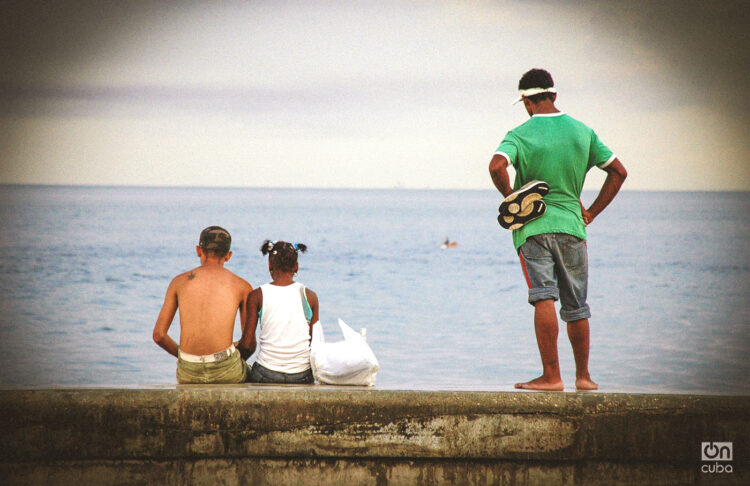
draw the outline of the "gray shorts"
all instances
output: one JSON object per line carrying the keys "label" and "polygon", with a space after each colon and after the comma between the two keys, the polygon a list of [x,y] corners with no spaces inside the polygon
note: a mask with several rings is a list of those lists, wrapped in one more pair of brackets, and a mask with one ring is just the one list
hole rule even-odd
{"label": "gray shorts", "polygon": [[519,249],[519,255],[529,289],[528,302],[532,305],[539,301],[551,299],[561,301],[560,315],[562,320],[569,322],[591,317],[589,306],[586,302],[587,296],[588,264],[586,242],[578,237],[563,233],[548,233],[529,237]]}

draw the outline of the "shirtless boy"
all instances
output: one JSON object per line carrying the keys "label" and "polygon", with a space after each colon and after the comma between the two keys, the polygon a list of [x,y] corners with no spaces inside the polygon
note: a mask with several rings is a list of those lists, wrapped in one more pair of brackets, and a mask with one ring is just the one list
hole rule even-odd
{"label": "shirtless boy", "polygon": [[[240,311],[240,322],[245,323],[245,300],[253,288],[248,282],[223,267],[231,257],[231,236],[225,229],[212,225],[202,231],[196,251],[201,265],[174,278],[168,286],[164,303],[156,322],[153,333],[153,340],[168,352],[178,358],[177,369],[177,380],[179,384],[196,383],[239,383],[246,380],[248,366],[232,343],[236,314]],[[180,347],[167,333],[178,308],[180,315]]]}

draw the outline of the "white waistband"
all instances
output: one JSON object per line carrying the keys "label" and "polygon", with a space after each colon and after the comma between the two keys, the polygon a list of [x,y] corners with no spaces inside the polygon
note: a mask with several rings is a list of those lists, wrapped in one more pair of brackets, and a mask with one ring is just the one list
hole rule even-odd
{"label": "white waistband", "polygon": [[225,350],[215,353],[207,355],[195,355],[184,352],[178,348],[178,358],[188,362],[199,363],[221,362],[229,358],[236,349],[233,343],[230,347]]}

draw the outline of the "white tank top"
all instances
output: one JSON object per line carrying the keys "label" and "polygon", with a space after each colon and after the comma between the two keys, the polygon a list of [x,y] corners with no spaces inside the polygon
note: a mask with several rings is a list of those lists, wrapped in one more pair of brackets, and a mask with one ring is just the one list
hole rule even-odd
{"label": "white tank top", "polygon": [[286,373],[298,373],[310,369],[310,328],[304,312],[302,301],[302,285],[296,282],[287,286],[277,286],[269,283],[261,285],[262,299],[261,317],[259,322],[260,330],[258,338],[259,349],[256,361],[263,366],[271,370]]}

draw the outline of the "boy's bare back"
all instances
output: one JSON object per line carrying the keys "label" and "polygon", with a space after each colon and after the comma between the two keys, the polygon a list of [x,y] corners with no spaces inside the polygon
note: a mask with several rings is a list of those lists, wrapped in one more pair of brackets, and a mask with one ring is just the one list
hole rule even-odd
{"label": "boy's bare back", "polygon": [[202,231],[196,253],[201,262],[200,266],[179,275],[172,280],[168,287],[164,302],[154,327],[153,338],[158,345],[174,356],[178,357],[178,345],[167,333],[178,310],[180,314],[180,337],[179,352],[201,356],[214,354],[225,350],[232,345],[236,315],[240,311],[240,322],[244,324],[246,296],[252,291],[252,286],[246,281],[223,267],[232,255],[230,249],[231,237],[225,229],[217,226],[211,226]]}
{"label": "boy's bare back", "polygon": [[174,286],[180,317],[180,349],[185,352],[197,355],[206,355],[226,349],[232,344],[235,320],[238,310],[244,319],[244,304],[246,296],[253,289],[248,282],[221,266],[201,266],[174,278],[170,287]]}

